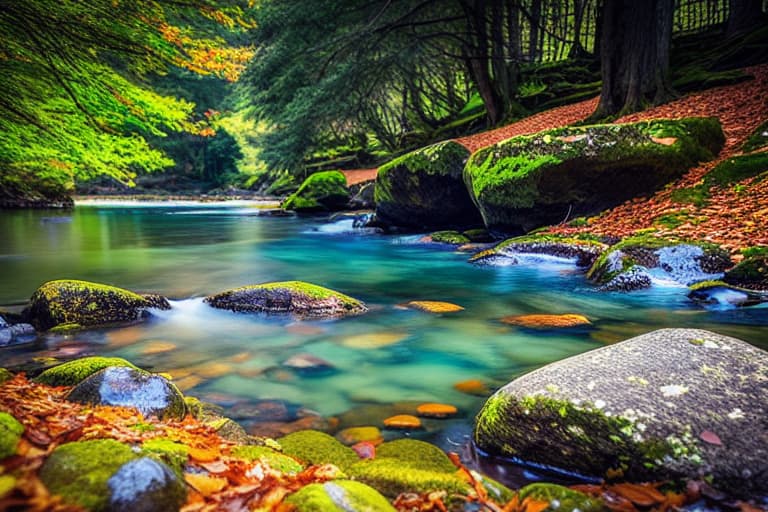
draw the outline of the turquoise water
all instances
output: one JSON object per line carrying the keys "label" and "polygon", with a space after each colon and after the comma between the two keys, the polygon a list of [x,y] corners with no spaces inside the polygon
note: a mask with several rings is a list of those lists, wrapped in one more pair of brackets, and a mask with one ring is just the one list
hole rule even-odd
{"label": "turquoise water", "polygon": [[[50,279],[71,278],[103,282],[139,291],[160,293],[172,299],[173,308],[142,324],[68,335],[48,335],[34,344],[0,350],[0,365],[17,365],[37,357],[69,358],[85,354],[122,356],[146,368],[170,373],[187,393],[217,403],[253,431],[260,431],[264,422],[286,422],[309,417],[335,418],[330,425],[376,424],[393,411],[408,410],[416,403],[437,401],[456,405],[460,410],[458,420],[429,420],[420,435],[433,438],[466,431],[484,398],[454,390],[455,383],[476,378],[492,389],[535,367],[658,328],[684,326],[711,329],[768,348],[768,308],[705,310],[689,302],[682,287],[664,286],[629,294],[597,292],[571,263],[540,257],[520,266],[477,267],[467,263],[468,255],[443,246],[420,244],[417,236],[383,236],[352,229],[351,220],[280,218],[259,216],[255,205],[246,203],[153,205],[124,203],[120,205],[81,205],[71,212],[6,211],[0,214],[0,305],[23,304],[40,284]],[[370,313],[342,320],[298,322],[290,318],[239,314],[213,310],[201,302],[204,296],[237,286],[276,280],[303,280],[333,288],[367,302]],[[592,319],[593,328],[562,332],[540,332],[507,326],[498,321],[501,316],[532,313],[579,313]],[[335,370],[316,373],[296,373],[282,364],[295,354],[310,354],[331,363]],[[467,308],[462,313],[435,315],[401,307],[410,300],[446,300]]]}

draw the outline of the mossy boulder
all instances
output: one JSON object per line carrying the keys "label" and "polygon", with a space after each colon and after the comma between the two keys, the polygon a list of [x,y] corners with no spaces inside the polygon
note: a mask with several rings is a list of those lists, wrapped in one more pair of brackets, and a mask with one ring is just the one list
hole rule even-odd
{"label": "mossy boulder", "polygon": [[733,264],[728,252],[716,245],[679,239],[663,238],[641,234],[623,240],[601,254],[588,271],[587,277],[607,291],[629,291],[651,286],[650,271],[661,273],[667,278],[686,285],[701,281],[720,278],[723,272]]}
{"label": "mossy boulder", "polygon": [[113,440],[91,440],[64,444],[57,447],[47,459],[40,471],[39,477],[52,494],[62,495],[64,502],[81,506],[87,510],[95,512],[109,510],[110,494],[111,494],[109,480],[124,464],[138,458],[137,454],[128,446]]}
{"label": "mossy boulder", "polygon": [[304,465],[295,458],[280,452],[268,446],[241,445],[233,448],[231,452],[232,456],[249,461],[262,461],[274,469],[284,473],[298,473],[304,469]]}
{"label": "mossy boulder", "polygon": [[298,281],[286,281],[246,286],[226,291],[206,298],[205,302],[214,308],[242,312],[285,313],[301,317],[324,317],[331,318],[364,313],[368,308],[360,301],[333,290],[312,284]]}
{"label": "mossy boulder", "polygon": [[462,180],[463,167],[469,155],[469,151],[461,145],[452,141],[446,141],[403,155],[380,167],[378,171],[374,194],[377,220],[384,224],[416,229],[433,229],[475,226],[481,224],[481,219]]}
{"label": "mossy boulder", "polygon": [[142,457],[124,464],[106,481],[110,491],[108,509],[115,511],[119,510],[139,512],[177,512],[186,501],[187,489],[185,482],[166,465],[150,457]]}
{"label": "mossy boulder", "polygon": [[293,457],[307,464],[333,464],[344,470],[360,459],[355,451],[341,443],[333,437],[323,432],[312,430],[305,430],[292,433],[277,439],[285,454]]}
{"label": "mossy boulder", "polygon": [[323,171],[314,173],[305,179],[296,192],[286,198],[281,207],[288,210],[294,210],[300,212],[339,211],[347,208],[350,198],[350,194],[346,184],[346,177],[339,171]]}
{"label": "mossy boulder", "polygon": [[616,124],[558,128],[531,135],[515,137],[480,150],[472,155],[464,169],[464,181],[488,228],[497,231],[512,232],[529,231],[538,227],[561,222],[570,217],[589,216],[633,198],[651,193],[678,177],[698,162],[711,159],[720,151],[725,139],[717,118],[689,118],[678,120],[658,120],[627,124]]}
{"label": "mossy boulder", "polygon": [[439,243],[449,244],[454,245],[459,245],[469,243],[470,239],[461,233],[456,231],[448,230],[450,231],[440,231],[431,233],[429,236],[432,242]]}
{"label": "mossy boulder", "polygon": [[52,386],[74,386],[95,373],[108,367],[126,367],[138,370],[140,369],[123,358],[113,357],[90,356],[74,360],[55,366],[44,371],[34,379],[36,382]]}
{"label": "mossy boulder", "polygon": [[127,290],[107,285],[77,280],[56,280],[45,283],[35,291],[30,300],[30,305],[23,314],[39,330],[47,330],[59,326],[88,327],[135,321],[144,317],[150,308],[170,309],[170,306],[165,299],[155,295],[146,297]]}
{"label": "mossy boulder", "polygon": [[739,287],[754,290],[768,291],[768,246],[760,246],[747,249],[744,253],[744,259],[733,268],[727,271],[723,279],[728,284]]}
{"label": "mossy boulder", "polygon": [[0,460],[15,454],[17,446],[24,431],[23,425],[16,420],[13,416],[5,412],[0,412]]}
{"label": "mossy boulder", "polygon": [[533,234],[508,239],[487,250],[479,252],[470,258],[469,262],[481,265],[504,265],[517,264],[524,255],[545,255],[572,260],[577,266],[588,267],[607,249],[607,245],[591,238],[580,238],[543,234]]}
{"label": "mossy boulder", "polygon": [[768,448],[764,418],[768,416],[768,388],[764,385],[768,367],[768,353],[742,341],[703,330],[685,329],[662,329],[551,364],[512,381],[489,398],[476,418],[473,441],[482,452],[593,477],[619,474],[631,481],[704,478],[718,489],[747,496],[765,495],[768,490],[768,481],[758,477],[768,471]]}
{"label": "mossy boulder", "polygon": [[692,301],[704,305],[727,305],[741,307],[753,306],[761,303],[768,302],[768,290],[762,291],[743,288],[729,284],[723,281],[705,281],[696,283],[690,286],[688,296]]}
{"label": "mossy boulder", "polygon": [[297,512],[394,512],[395,508],[376,490],[362,483],[348,480],[334,480],[322,484],[318,483],[308,485],[286,498],[285,502],[293,506]]}
{"label": "mossy boulder", "polygon": [[133,368],[121,366],[105,368],[89,376],[74,387],[67,396],[68,400],[79,403],[95,405],[105,405],[137,408],[144,416],[156,416],[162,419],[182,419],[186,413],[186,407],[183,396],[176,386],[162,376]]}
{"label": "mossy boulder", "polygon": [[604,510],[602,501],[591,497],[575,490],[560,485],[548,483],[534,483],[523,487],[518,493],[518,497],[521,502],[526,499],[530,499],[539,502],[548,502],[549,506],[543,511],[548,512],[600,512]]}
{"label": "mossy boulder", "polygon": [[7,368],[1,368],[0,366],[0,385],[4,384],[4,383],[13,378],[13,373],[6,369]]}

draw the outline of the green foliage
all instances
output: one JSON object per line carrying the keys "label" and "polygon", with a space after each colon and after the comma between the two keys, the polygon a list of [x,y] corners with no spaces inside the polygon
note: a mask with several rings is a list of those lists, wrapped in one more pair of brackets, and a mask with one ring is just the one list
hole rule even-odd
{"label": "green foliage", "polygon": [[745,152],[755,151],[768,145],[768,121],[766,121],[755,129],[741,149]]}

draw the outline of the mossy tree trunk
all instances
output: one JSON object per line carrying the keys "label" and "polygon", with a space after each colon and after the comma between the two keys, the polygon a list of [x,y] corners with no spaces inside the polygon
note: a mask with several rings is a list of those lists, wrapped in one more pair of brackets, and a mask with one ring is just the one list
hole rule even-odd
{"label": "mossy tree trunk", "polygon": [[729,0],[729,14],[726,31],[728,38],[742,34],[760,26],[766,22],[766,17],[762,10],[763,0]]}
{"label": "mossy tree trunk", "polygon": [[592,117],[596,119],[638,111],[651,104],[659,104],[669,100],[673,96],[669,76],[669,49],[671,41],[673,6],[673,0],[650,0],[646,2],[638,2],[631,0],[604,1],[602,11],[602,29],[600,49],[603,82],[599,106]]}

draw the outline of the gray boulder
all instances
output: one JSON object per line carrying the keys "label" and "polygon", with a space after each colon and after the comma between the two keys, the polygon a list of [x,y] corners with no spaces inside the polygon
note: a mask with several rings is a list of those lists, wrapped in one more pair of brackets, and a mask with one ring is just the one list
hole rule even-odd
{"label": "gray boulder", "polygon": [[688,329],[663,329],[551,364],[512,381],[490,397],[476,419],[474,442],[482,452],[562,469],[589,476],[605,477],[607,472],[622,474],[627,480],[706,479],[719,489],[745,496],[760,496],[768,492],[768,353],[737,339],[702,330]]}
{"label": "gray boulder", "polygon": [[148,457],[143,457],[128,462],[119,468],[117,472],[108,479],[107,484],[110,490],[109,510],[116,511],[147,512],[166,512],[179,510],[186,500],[186,486],[166,465]]}
{"label": "gray boulder", "polygon": [[174,418],[183,418],[186,413],[186,407],[183,396],[175,386],[162,376],[133,368],[121,366],[110,366],[89,376],[72,389],[67,397],[70,401],[87,404],[132,407],[136,408],[145,416],[153,415],[163,419]]}

